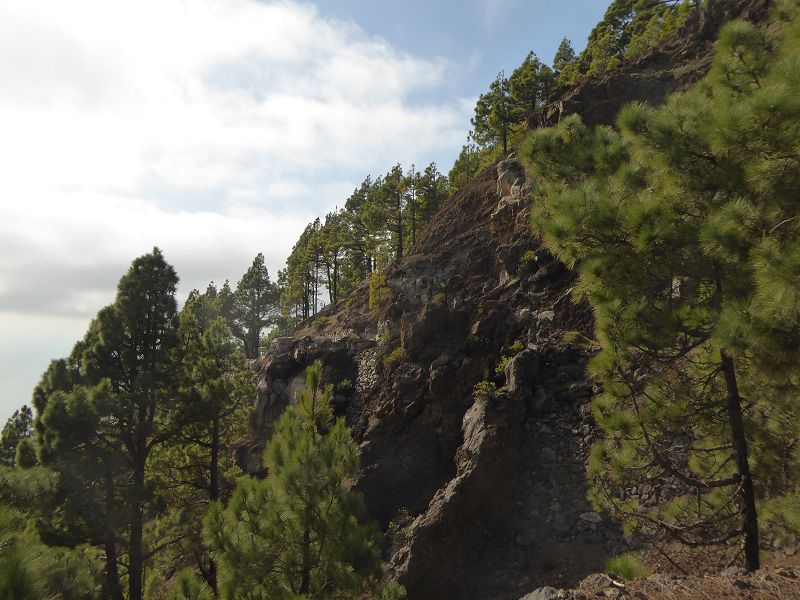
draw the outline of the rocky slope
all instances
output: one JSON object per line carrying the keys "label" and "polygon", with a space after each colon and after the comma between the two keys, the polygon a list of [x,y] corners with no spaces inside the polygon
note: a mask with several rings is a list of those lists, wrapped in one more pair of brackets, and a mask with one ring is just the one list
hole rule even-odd
{"label": "rocky slope", "polygon": [[740,18],[760,23],[768,19],[769,8],[774,3],[770,0],[706,0],[706,9],[694,13],[677,33],[646,55],[628,60],[617,68],[600,76],[587,79],[561,95],[547,109],[544,116],[545,123],[555,123],[563,114],[580,113],[585,122],[592,125],[613,123],[620,109],[628,102],[639,101],[654,105],[661,104],[670,93],[688,88],[706,75],[711,65],[713,46],[721,27],[730,20]]}
{"label": "rocky slope", "polygon": [[[385,525],[404,511],[416,516],[392,558],[395,571],[412,598],[517,598],[537,582],[565,583],[599,568],[605,558],[622,544],[614,528],[593,513],[585,499],[584,463],[591,432],[585,402],[594,391],[583,370],[590,353],[591,315],[585,306],[575,306],[568,296],[574,277],[537,244],[528,231],[528,211],[521,202],[526,178],[517,163],[510,159],[483,173],[441,210],[412,255],[387,274],[387,297],[376,310],[368,309],[368,285],[362,285],[345,301],[327,308],[286,338],[278,339],[260,365],[262,378],[252,425],[257,435],[251,456],[256,457],[274,421],[302,383],[303,370],[316,359],[322,360],[324,379],[337,384],[334,403],[353,428],[362,449],[362,471],[358,484],[373,515]],[[473,385],[486,379],[498,386],[498,393],[474,397]],[[509,357],[498,374],[497,367],[504,355]]]}
{"label": "rocky slope", "polygon": [[[338,414],[345,415],[362,448],[362,471],[357,483],[372,515],[385,525],[410,513],[414,521],[401,526],[393,544],[391,563],[395,576],[407,589],[409,599],[489,598],[514,600],[541,586],[570,587],[601,568],[606,558],[627,548],[616,526],[592,511],[586,500],[585,461],[595,432],[587,404],[597,390],[585,375],[585,366],[593,351],[591,310],[569,298],[575,278],[530,235],[525,195],[529,183],[513,157],[483,172],[444,206],[409,256],[387,273],[383,300],[377,308],[369,309],[369,285],[365,282],[344,299],[298,327],[289,337],[278,339],[258,362],[260,377],[257,403],[251,421],[252,441],[239,457],[251,472],[260,471],[259,455],[275,421],[302,384],[304,369],[315,360],[323,362],[323,379],[336,385],[334,402]],[[557,110],[579,112],[587,122],[610,122],[620,105],[631,99],[656,100],[699,79],[708,67],[712,39],[724,19],[743,15],[762,20],[767,0],[736,2],[711,1],[707,15],[686,25],[680,52],[667,45],[647,57],[568,92]],[[474,385],[483,381],[494,383],[497,393],[473,394]]]}

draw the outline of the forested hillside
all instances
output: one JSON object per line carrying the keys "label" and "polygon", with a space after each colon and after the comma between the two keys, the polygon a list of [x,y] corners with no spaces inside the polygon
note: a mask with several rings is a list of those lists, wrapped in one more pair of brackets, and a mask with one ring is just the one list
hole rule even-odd
{"label": "forested hillside", "polygon": [[308,224],[273,281],[260,253],[238,281],[193,291],[181,307],[176,300],[177,273],[158,248],[135,259],[119,281],[114,302],[100,311],[68,357],[52,361],[33,392],[32,403],[13,414],[0,435],[0,598],[170,600],[330,598],[461,598],[724,597],[799,597],[800,471],[800,210],[796,199],[800,183],[800,3],[796,0],[614,0],[579,54],[565,38],[548,65],[531,51],[508,78],[502,71],[476,102],[470,136],[450,172],[397,164],[384,175],[368,175],[337,210]]}

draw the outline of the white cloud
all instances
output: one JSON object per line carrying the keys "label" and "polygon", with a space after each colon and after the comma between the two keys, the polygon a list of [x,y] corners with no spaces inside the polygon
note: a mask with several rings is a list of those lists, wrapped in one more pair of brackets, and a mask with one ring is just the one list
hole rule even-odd
{"label": "white cloud", "polygon": [[[323,18],[312,5],[288,1],[226,0],[167,0],[128,2],[113,0],[0,1],[0,313],[88,318],[113,297],[115,283],[132,258],[159,244],[182,278],[182,290],[205,285],[209,279],[238,278],[257,251],[263,251],[274,274],[307,221],[339,204],[365,175],[382,171],[394,163],[429,160],[461,145],[470,113],[470,101],[419,102],[416,98],[441,90],[459,71],[445,60],[414,57],[348,23]],[[0,343],[0,360],[14,350]]]}

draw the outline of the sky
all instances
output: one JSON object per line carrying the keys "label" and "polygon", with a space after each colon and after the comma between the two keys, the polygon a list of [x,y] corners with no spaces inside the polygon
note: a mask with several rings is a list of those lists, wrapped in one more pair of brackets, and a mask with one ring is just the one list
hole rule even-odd
{"label": "sky", "polygon": [[27,0],[0,0],[0,423],[25,402],[51,359],[66,356],[99,309],[113,301],[116,284],[134,258],[159,246],[180,277],[179,298],[211,281],[236,283],[259,251],[274,278],[306,223],[338,207],[366,176],[383,174],[395,163],[425,165],[433,161],[446,173],[465,141],[475,101],[501,69],[511,73],[531,49],[548,64],[565,35],[580,52],[593,25],[602,17],[609,0],[327,0],[320,2],[237,0]]}

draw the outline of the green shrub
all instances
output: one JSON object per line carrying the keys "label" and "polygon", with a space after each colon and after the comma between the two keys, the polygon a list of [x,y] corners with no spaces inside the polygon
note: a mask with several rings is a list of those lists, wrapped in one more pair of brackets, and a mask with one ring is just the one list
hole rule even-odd
{"label": "green shrub", "polygon": [[512,357],[509,356],[503,356],[500,360],[495,369],[495,373],[498,375],[504,375],[506,367],[509,363]]}
{"label": "green shrub", "polygon": [[387,345],[393,338],[392,334],[387,328],[378,333],[377,337],[377,341],[382,345]]}
{"label": "green shrub", "polygon": [[514,355],[519,353],[526,348],[524,343],[520,341],[516,341],[509,347],[509,351],[511,355]]}
{"label": "green shrub", "polygon": [[431,303],[438,306],[439,305],[445,304],[447,300],[446,298],[446,294],[443,292],[439,292],[433,296]]}
{"label": "green shrub", "polygon": [[609,573],[627,581],[639,578],[644,578],[649,576],[649,572],[639,559],[629,554],[626,554],[610,558],[605,565],[605,570]]}
{"label": "green shrub", "polygon": [[370,275],[369,286],[369,309],[372,310],[380,306],[388,298],[389,290],[385,274],[375,271]]}
{"label": "green shrub", "polygon": [[340,391],[348,391],[353,389],[353,384],[351,380],[349,379],[343,379],[343,380],[339,382],[338,386],[337,386]]}
{"label": "green shrub", "polygon": [[479,335],[469,335],[466,341],[467,351],[477,351],[485,349],[488,345],[489,341],[485,336]]}
{"label": "green shrub", "polygon": [[520,260],[520,268],[525,269],[529,269],[537,263],[537,257],[535,252],[531,250],[527,250],[522,256]]}
{"label": "green shrub", "polygon": [[328,316],[319,316],[313,321],[313,325],[316,330],[319,331],[323,330],[326,326],[330,324],[331,320]]}
{"label": "green shrub", "polygon": [[401,507],[394,518],[390,522],[388,526],[388,534],[393,543],[398,547],[404,546],[409,539],[410,527],[414,518],[406,507]]}
{"label": "green shrub", "polygon": [[495,383],[487,380],[485,380],[476,384],[473,389],[473,399],[477,400],[482,397],[489,399],[495,398],[497,395],[497,387]]}
{"label": "green shrub", "polygon": [[384,365],[388,367],[394,366],[402,361],[405,357],[404,350],[400,347],[396,347],[384,360]]}

